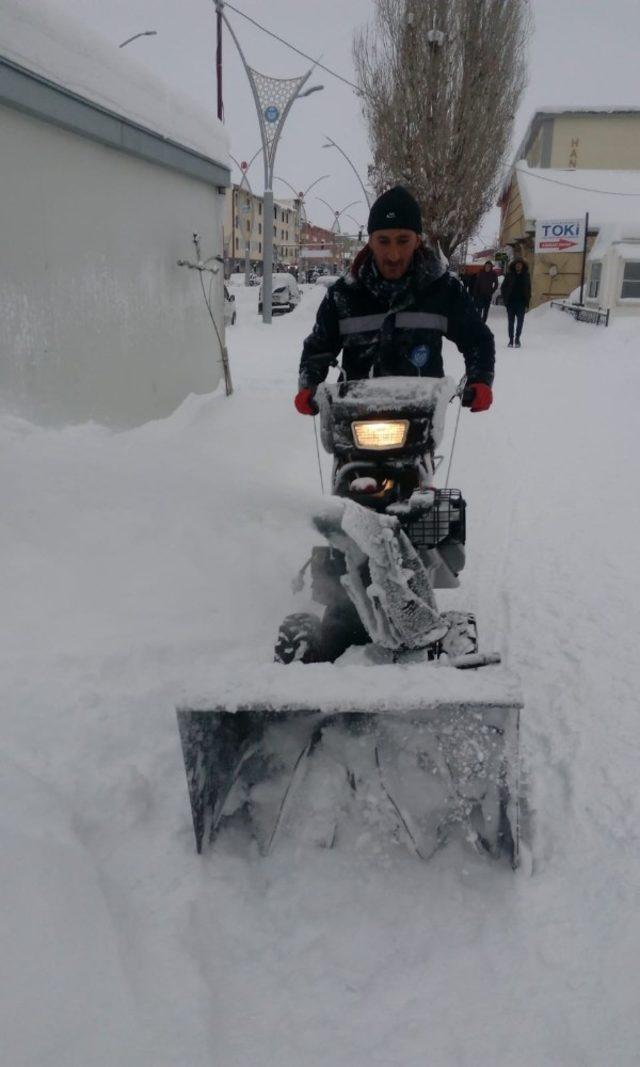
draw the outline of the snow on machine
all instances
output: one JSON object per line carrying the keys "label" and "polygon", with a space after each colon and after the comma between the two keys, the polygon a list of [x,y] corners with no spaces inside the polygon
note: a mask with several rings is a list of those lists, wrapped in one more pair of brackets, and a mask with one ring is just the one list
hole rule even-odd
{"label": "snow on machine", "polygon": [[506,858],[515,869],[519,858],[519,695],[496,655],[479,652],[475,618],[466,612],[438,610],[434,590],[457,587],[465,559],[465,502],[459,490],[433,486],[448,404],[460,392],[451,378],[384,377],[322,385],[317,392],[323,447],[334,456],[331,494],[314,515],[314,524],[326,543],[315,547],[297,579],[301,589],[308,568],[312,599],[323,608],[322,614],[296,613],[283,620],[277,637],[274,664],[239,680],[217,676],[213,696],[186,701],[177,711],[198,852],[224,828],[250,834],[265,854],[282,833],[329,847],[346,840],[357,847],[383,828],[421,858],[429,858],[454,836],[462,837],[483,855]]}

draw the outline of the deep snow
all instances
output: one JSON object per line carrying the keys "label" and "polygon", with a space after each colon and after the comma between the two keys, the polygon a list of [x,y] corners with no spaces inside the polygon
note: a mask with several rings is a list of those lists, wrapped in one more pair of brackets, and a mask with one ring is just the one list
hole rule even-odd
{"label": "deep snow", "polygon": [[[503,311],[490,312],[498,343],[495,405],[488,414],[462,416],[452,478],[469,500],[468,561],[461,590],[440,597],[443,607],[469,607],[478,617],[483,648],[498,648],[524,690],[523,746],[532,812],[533,873],[514,874],[453,845],[426,866],[391,841],[371,839],[356,852],[313,850],[283,842],[267,860],[239,856],[224,842],[206,858],[195,855],[174,707],[186,691],[203,692],[220,665],[246,684],[254,663],[269,663],[277,621],[307,601],[290,593],[290,580],[315,538],[308,518],[320,494],[312,419],[298,417],[292,403],[300,345],[324,289],[315,286],[295,312],[266,327],[257,318],[255,289],[237,290],[238,324],[227,332],[236,394],[189,398],[170,418],[119,434],[94,425],[44,431],[6,413],[0,420],[0,462],[5,505],[1,529],[3,740],[0,773],[3,854],[0,991],[3,1061],[13,1067],[211,1067],[354,1067],[638,1064],[640,920],[638,660],[640,553],[636,416],[640,323],[628,318],[604,330],[545,307],[526,318],[522,351],[506,350]],[[458,378],[463,361],[449,345],[446,371]]]}

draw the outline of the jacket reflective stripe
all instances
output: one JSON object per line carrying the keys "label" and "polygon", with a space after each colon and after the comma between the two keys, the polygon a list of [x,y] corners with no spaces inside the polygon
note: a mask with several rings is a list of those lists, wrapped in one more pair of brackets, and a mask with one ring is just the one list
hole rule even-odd
{"label": "jacket reflective stripe", "polygon": [[446,317],[441,315],[426,312],[416,311],[401,311],[396,314],[396,327],[408,329],[417,329],[422,328],[439,330],[443,333],[447,333],[448,321]]}
{"label": "jacket reflective stripe", "polygon": [[339,325],[340,335],[359,333],[378,330],[382,325],[387,315],[383,313],[349,317],[340,320]]}
{"label": "jacket reflective stripe", "polygon": [[[400,311],[395,313],[395,327],[401,329],[434,329],[446,334],[449,322],[445,316],[421,311]],[[376,331],[380,329],[386,317],[394,312],[389,312],[385,314],[376,314],[348,317],[340,320],[339,325],[340,334],[345,335]]]}

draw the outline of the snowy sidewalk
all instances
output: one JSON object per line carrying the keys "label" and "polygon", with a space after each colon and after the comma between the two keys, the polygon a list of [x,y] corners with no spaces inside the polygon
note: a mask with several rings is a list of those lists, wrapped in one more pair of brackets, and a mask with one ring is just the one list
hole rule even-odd
{"label": "snowy sidewalk", "polygon": [[[306,602],[292,595],[289,582],[315,539],[308,517],[320,493],[313,425],[292,408],[300,346],[323,290],[311,286],[297,311],[265,328],[257,317],[256,290],[236,290],[239,323],[227,332],[236,391],[232,397],[191,397],[171,418],[120,434],[93,425],[44,431],[5,414],[0,420],[0,464],[7,505],[1,530],[3,743],[0,765],[3,865],[1,1016],[5,1061],[13,1067],[211,1067],[369,1067],[636,1065],[640,1043],[638,958],[640,954],[639,748],[640,506],[638,499],[636,408],[640,328],[630,317],[605,329],[578,323],[548,307],[526,317],[522,350],[507,350],[503,312],[491,310],[498,346],[494,407],[486,415],[463,414],[451,480],[468,499],[468,560],[462,586],[442,605],[476,611],[483,646],[499,649],[524,688],[523,744],[533,815],[534,875],[512,874],[455,847],[443,851],[427,867],[391,841],[364,840],[356,853],[277,849],[267,860],[243,860],[224,847],[203,859],[195,855],[174,707],[185,688],[196,689],[215,663],[242,676],[248,663],[269,663],[278,620]],[[463,359],[447,345],[447,373],[459,378]]]}

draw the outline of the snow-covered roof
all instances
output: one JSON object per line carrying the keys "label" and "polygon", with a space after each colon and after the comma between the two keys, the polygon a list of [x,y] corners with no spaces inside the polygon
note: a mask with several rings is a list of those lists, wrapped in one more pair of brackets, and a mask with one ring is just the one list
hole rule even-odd
{"label": "snow-covered roof", "polygon": [[588,260],[600,260],[611,245],[616,244],[618,253],[625,259],[640,258],[640,219],[624,223],[608,224],[602,226],[588,256]]}
{"label": "snow-covered roof", "polygon": [[188,98],[181,96],[138,63],[130,52],[120,49],[68,14],[52,8],[45,0],[0,0],[0,54],[12,62],[101,107],[217,162],[226,164],[228,157],[228,135],[216,116]]}
{"label": "snow-covered roof", "polygon": [[514,168],[522,201],[525,218],[531,225],[539,218],[577,218],[589,213],[589,226],[598,229],[608,223],[640,223],[640,171],[624,170],[530,168],[525,160],[520,160]]}

